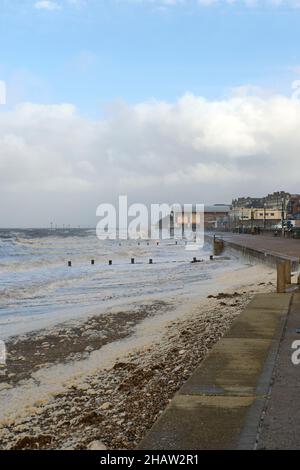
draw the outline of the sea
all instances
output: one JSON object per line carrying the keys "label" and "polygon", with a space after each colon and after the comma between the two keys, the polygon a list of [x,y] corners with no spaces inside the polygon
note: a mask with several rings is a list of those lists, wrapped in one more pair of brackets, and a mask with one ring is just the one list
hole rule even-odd
{"label": "sea", "polygon": [[[164,240],[99,240],[94,229],[0,229],[0,339],[29,332],[68,320],[91,314],[106,312],[108,308],[146,302],[159,299],[174,299],[183,296],[197,295],[203,285],[228,269],[233,269],[241,262],[237,259],[220,258],[210,262],[211,247],[208,243],[202,247],[192,246],[184,241]],[[194,257],[203,262],[191,263]],[[134,257],[134,264],[130,261]]]}

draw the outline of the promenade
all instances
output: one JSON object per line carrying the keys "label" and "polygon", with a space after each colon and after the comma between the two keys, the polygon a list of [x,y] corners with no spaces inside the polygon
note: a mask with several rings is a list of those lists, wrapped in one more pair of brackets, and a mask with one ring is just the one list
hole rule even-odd
{"label": "promenade", "polygon": [[[297,352],[291,345],[296,341],[300,341],[300,294],[294,294],[281,341],[278,355],[273,373],[271,393],[267,404],[257,444],[257,449],[282,449],[287,450],[289,449],[300,450],[300,409],[299,405],[300,385],[300,365],[294,364],[291,358],[292,354]],[[296,354],[296,358],[300,358],[300,354]]]}
{"label": "promenade", "polygon": [[270,263],[275,265],[277,261],[284,259],[290,259],[295,270],[298,266],[300,255],[300,239],[284,238],[279,236],[275,237],[272,235],[255,235],[243,234],[221,233],[216,236],[224,240],[225,247],[231,247],[237,249],[247,255],[248,254],[258,258],[264,261],[270,261]]}
{"label": "promenade", "polygon": [[[300,366],[292,360],[296,340],[300,349],[300,296],[299,292],[282,294],[274,293],[256,295],[247,307],[236,319],[227,333],[215,346],[207,357],[178,392],[140,445],[140,449],[189,450],[238,449],[300,449],[300,410],[298,401],[300,390]],[[291,259],[294,269],[298,269],[300,254],[300,240],[278,238],[260,235],[220,234],[226,248],[230,247],[274,265],[280,260]]]}
{"label": "promenade", "polygon": [[257,294],[241,315],[237,318],[228,332],[218,343],[177,394],[141,444],[140,449],[171,450],[253,449],[300,449],[300,412],[298,402],[300,387],[300,365],[294,365],[291,360],[293,341],[300,338],[297,328],[300,324],[300,294],[274,294]]}

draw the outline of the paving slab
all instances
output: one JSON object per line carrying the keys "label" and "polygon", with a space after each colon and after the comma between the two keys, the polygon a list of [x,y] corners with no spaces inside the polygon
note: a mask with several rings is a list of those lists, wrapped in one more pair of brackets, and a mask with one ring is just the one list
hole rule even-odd
{"label": "paving slab", "polygon": [[285,321],[287,311],[288,311],[292,296],[290,295],[273,293],[271,294],[257,294],[248,305],[241,315],[234,321],[230,329],[225,335],[226,338],[260,338],[279,339],[282,333],[283,325]]}
{"label": "paving slab", "polygon": [[177,395],[165,412],[163,416],[154,426],[151,432],[141,445],[139,449],[189,450],[232,449],[237,448],[239,444],[239,438],[242,432],[246,418],[250,408],[255,401],[254,397],[193,396]]}
{"label": "paving slab", "polygon": [[266,294],[256,294],[249,304],[247,308],[255,308],[271,310],[274,312],[286,313],[287,310],[291,301],[291,295],[287,295],[279,293],[268,293]]}
{"label": "paving slab", "polygon": [[280,309],[276,310],[260,308],[253,308],[249,306],[242,316],[234,321],[229,331],[225,334],[225,338],[272,339],[279,339],[281,335],[283,326],[286,316],[286,309]]}
{"label": "paving slab", "polygon": [[245,396],[268,393],[269,383],[270,378],[268,374],[264,374],[263,380],[259,380],[271,349],[275,346],[276,348],[276,343],[269,339],[226,338],[219,341],[203,364],[196,369],[192,376],[183,386],[180,391],[180,394],[192,394]]}

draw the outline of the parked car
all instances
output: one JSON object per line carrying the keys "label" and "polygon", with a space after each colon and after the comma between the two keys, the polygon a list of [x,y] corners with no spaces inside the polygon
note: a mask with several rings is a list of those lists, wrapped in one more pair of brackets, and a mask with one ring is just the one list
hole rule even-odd
{"label": "parked car", "polygon": [[292,233],[292,237],[296,239],[300,239],[300,227],[293,227],[291,231]]}

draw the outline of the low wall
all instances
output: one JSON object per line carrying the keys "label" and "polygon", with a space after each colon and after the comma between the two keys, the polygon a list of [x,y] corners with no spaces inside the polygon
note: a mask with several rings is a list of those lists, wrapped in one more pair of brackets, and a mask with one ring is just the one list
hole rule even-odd
{"label": "low wall", "polygon": [[[283,261],[290,260],[292,265],[292,271],[297,271],[299,267],[299,262],[298,258],[294,258],[279,254],[270,252],[260,251],[259,249],[255,249],[238,244],[238,243],[227,240],[223,240],[224,246],[227,251],[232,250],[237,251],[242,254],[243,257],[250,260],[255,260],[271,267],[276,267],[278,263]],[[214,237],[209,235],[204,237],[206,241],[213,245]]]}

